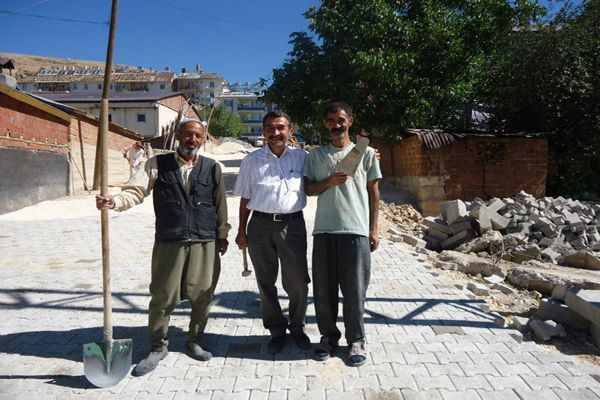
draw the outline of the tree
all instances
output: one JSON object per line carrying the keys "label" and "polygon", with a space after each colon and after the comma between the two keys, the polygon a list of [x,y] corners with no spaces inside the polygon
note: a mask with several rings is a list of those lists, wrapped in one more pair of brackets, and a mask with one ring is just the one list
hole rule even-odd
{"label": "tree", "polygon": [[600,194],[600,179],[596,176],[600,166],[600,50],[600,0],[591,0],[574,9],[567,7],[552,21],[537,28],[514,32],[504,40],[499,51],[485,64],[486,78],[480,81],[480,98],[487,104],[495,117],[493,121],[496,128],[508,131],[551,132],[550,145],[552,153],[556,155],[557,175],[550,178],[549,193],[577,196],[586,191]]}
{"label": "tree", "polygon": [[220,137],[228,136],[231,137],[240,137],[243,131],[243,126],[239,117],[236,115],[228,111],[223,106],[217,106],[212,112],[210,119],[209,131],[213,136]]}
{"label": "tree", "polygon": [[321,127],[323,105],[334,100],[346,101],[354,107],[358,129],[363,128],[379,131],[392,140],[403,127],[454,127],[462,122],[464,105],[474,101],[476,82],[482,64],[496,49],[496,43],[509,34],[514,25],[526,25],[541,8],[531,1],[483,0],[324,0],[319,8],[311,8],[305,13],[312,35],[302,31],[291,35],[293,48],[281,67],[273,70],[273,81],[266,93],[266,100],[280,105],[306,131],[315,131]]}

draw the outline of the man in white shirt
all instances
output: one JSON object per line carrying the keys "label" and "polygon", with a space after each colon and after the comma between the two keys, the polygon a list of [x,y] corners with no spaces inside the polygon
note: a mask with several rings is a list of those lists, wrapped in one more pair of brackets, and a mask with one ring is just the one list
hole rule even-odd
{"label": "man in white shirt", "polygon": [[[285,344],[288,329],[296,345],[303,350],[310,350],[310,340],[304,332],[304,323],[306,312],[309,277],[306,257],[307,245],[306,228],[302,210],[306,204],[306,196],[304,192],[303,170],[307,154],[303,149],[290,147],[286,144],[293,133],[291,120],[285,112],[270,112],[263,118],[263,134],[267,145],[249,154],[243,159],[233,193],[241,197],[239,213],[239,229],[235,241],[240,248],[247,246],[254,267],[261,300],[263,324],[272,334],[267,349],[272,353],[279,353]],[[282,284],[289,297],[289,320],[284,316],[278,299],[276,284],[279,268],[281,262]]]}
{"label": "man in white shirt", "polygon": [[123,153],[123,157],[127,159],[129,164],[130,170],[130,180],[135,173],[139,170],[146,160],[146,156],[144,148],[140,141],[136,141],[133,145],[128,147],[124,149]]}

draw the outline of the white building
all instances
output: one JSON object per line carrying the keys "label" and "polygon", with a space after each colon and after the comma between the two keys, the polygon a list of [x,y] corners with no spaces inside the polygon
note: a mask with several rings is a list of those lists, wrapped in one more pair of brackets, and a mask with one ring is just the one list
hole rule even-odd
{"label": "white building", "polygon": [[219,102],[226,110],[239,116],[244,128],[243,135],[262,135],[262,119],[268,112],[276,109],[274,105],[266,104],[262,101],[263,94],[252,92],[225,92],[218,98]]}
{"label": "white building", "polygon": [[[188,117],[195,117],[183,94],[179,93],[162,94],[142,93],[121,93],[119,94],[111,94],[109,98],[109,121],[141,134],[146,138],[151,138],[162,135],[172,122],[176,120],[180,110]],[[38,94],[46,98],[84,111],[92,116],[99,117],[100,109],[101,94],[93,94],[83,95],[78,93],[60,94]]]}
{"label": "white building", "polygon": [[200,104],[206,106],[214,104],[216,100],[223,92],[226,87],[227,81],[222,77],[214,73],[203,71],[197,63],[195,71],[187,71],[186,67],[181,69],[181,74],[177,75],[175,83],[175,90],[184,94],[187,98]]}

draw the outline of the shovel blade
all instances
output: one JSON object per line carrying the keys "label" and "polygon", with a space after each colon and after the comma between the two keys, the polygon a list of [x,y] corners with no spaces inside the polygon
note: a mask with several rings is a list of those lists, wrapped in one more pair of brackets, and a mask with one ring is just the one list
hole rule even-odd
{"label": "shovel blade", "polygon": [[107,347],[110,349],[107,355],[106,353],[107,346],[105,342],[98,342],[83,344],[84,373],[89,382],[100,388],[104,388],[113,386],[120,382],[128,373],[132,363],[132,339],[122,339],[118,340],[112,340],[112,345]]}

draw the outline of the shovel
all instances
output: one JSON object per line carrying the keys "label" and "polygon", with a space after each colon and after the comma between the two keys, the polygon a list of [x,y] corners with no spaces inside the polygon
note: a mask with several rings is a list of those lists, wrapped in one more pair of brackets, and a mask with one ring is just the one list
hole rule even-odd
{"label": "shovel", "polygon": [[[132,363],[132,339],[126,339],[114,340],[112,336],[112,310],[111,305],[109,236],[108,223],[108,209],[101,209],[101,216],[103,283],[103,340],[99,342],[87,343],[83,345],[83,351],[84,373],[89,382],[98,387],[103,388],[115,385],[127,375]],[[112,54],[114,34],[114,27],[118,0],[113,0],[107,57],[100,114],[100,128],[98,137],[101,169],[101,194],[105,197],[108,193],[108,174],[107,155],[108,147],[107,143],[108,137],[108,89],[110,85],[110,74],[112,62]]]}
{"label": "shovel", "polygon": [[250,275],[251,275],[252,271],[248,269],[247,251],[247,247],[245,245],[242,249],[243,255],[243,263],[244,269],[241,276],[246,277]]}

